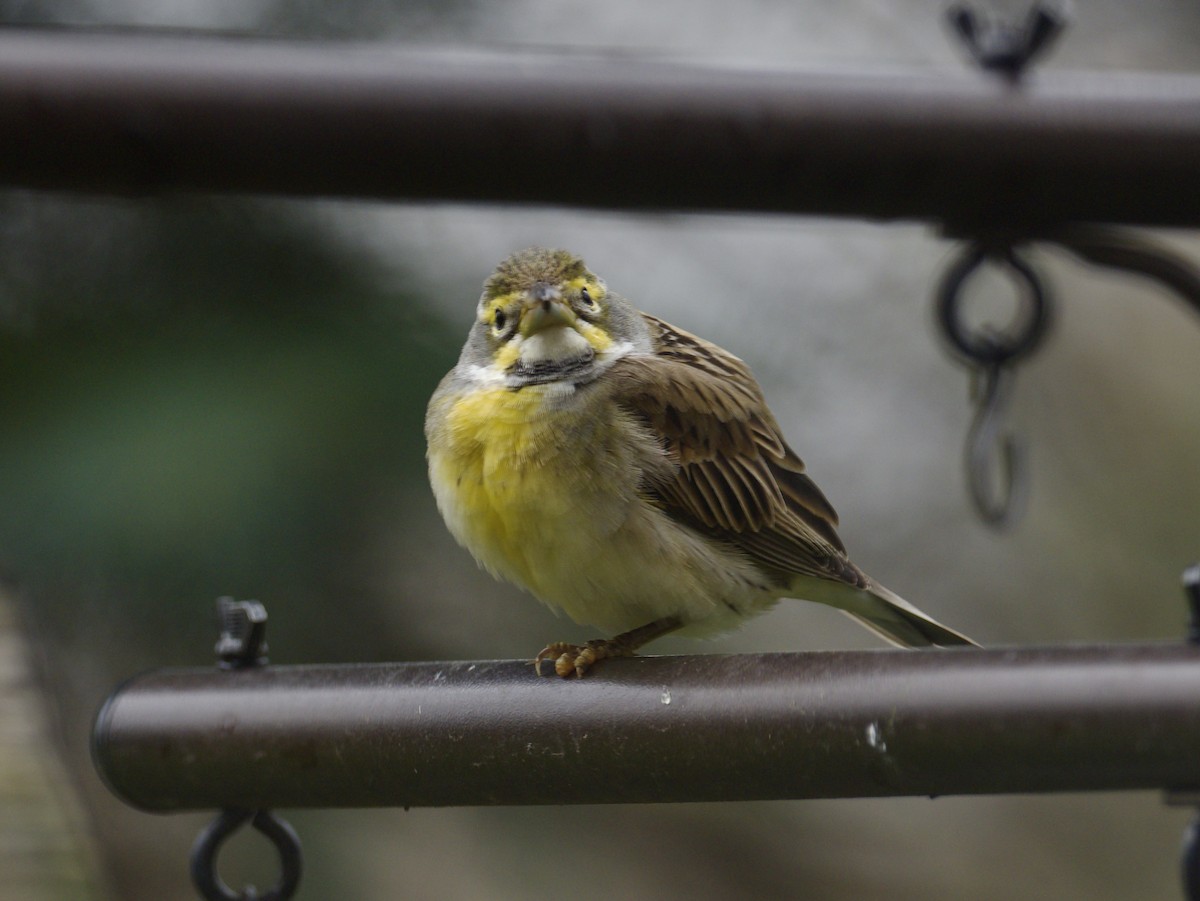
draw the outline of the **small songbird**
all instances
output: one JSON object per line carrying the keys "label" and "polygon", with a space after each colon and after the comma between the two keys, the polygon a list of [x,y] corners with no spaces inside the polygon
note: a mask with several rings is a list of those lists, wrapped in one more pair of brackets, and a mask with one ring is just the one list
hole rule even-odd
{"label": "small songbird", "polygon": [[728,630],[789,596],[840,608],[886,639],[907,647],[973,645],[969,639],[928,617],[852,564],[836,531],[837,515],[785,440],[747,365],[724,349],[633,308],[568,251],[533,248],[512,255],[486,280],[474,323],[457,364],[434,392],[426,415],[429,473],[437,504],[452,534],[494,576],[512,582],[578,622],[620,634],[584,644],[551,643],[536,655],[535,666],[552,659],[558,676],[583,675],[600,659],[626,655],[668,632],[705,636]]}

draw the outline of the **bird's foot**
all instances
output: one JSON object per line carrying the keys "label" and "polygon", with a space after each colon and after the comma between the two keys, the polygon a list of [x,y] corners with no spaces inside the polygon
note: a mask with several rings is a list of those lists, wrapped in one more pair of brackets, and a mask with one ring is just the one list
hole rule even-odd
{"label": "bird's foot", "polygon": [[627,648],[616,639],[594,639],[583,645],[560,642],[549,644],[539,652],[533,662],[538,676],[542,675],[541,664],[547,660],[554,660],[554,672],[559,676],[565,678],[572,676],[583,677],[595,663],[613,656],[633,656],[633,649]]}
{"label": "bird's foot", "polygon": [[594,639],[583,645],[560,642],[552,643],[541,650],[533,661],[537,675],[541,675],[541,662],[553,658],[555,674],[566,679],[573,674],[577,677],[583,677],[594,664],[606,658],[634,656],[637,649],[656,638],[680,628],[682,621],[678,616],[668,616],[608,639]]}

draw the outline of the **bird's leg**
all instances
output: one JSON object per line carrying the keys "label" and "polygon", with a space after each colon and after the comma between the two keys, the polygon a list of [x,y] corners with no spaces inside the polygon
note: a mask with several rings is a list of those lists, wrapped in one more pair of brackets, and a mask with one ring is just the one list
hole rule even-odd
{"label": "bird's leg", "polygon": [[544,660],[553,659],[556,674],[564,678],[573,674],[580,678],[598,661],[612,657],[633,656],[636,650],[649,642],[682,627],[680,617],[670,616],[649,623],[611,638],[590,640],[583,646],[561,642],[552,643],[541,650],[533,662],[538,676],[542,674],[541,665]]}

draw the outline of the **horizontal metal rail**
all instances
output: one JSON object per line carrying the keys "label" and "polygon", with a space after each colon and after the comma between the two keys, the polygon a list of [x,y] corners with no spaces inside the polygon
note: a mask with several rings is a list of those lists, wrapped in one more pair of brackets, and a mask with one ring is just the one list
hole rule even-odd
{"label": "horizontal metal rail", "polygon": [[1200,76],[1032,75],[1017,86],[974,71],[904,71],[855,76],[688,66],[625,57],[447,54],[360,44],[289,44],[278,42],[8,31],[0,35],[0,184],[46,189],[137,194],[177,190],[566,205],[639,210],[754,211],[940,221],[969,231],[990,227],[1034,228],[1066,221],[1096,221],[1178,226],[1200,226]]}
{"label": "horizontal metal rail", "polygon": [[906,652],[896,651],[637,658],[609,661],[584,680],[537,678],[526,662],[271,667],[242,670],[166,669],[139,676],[115,691],[97,718],[93,739],[94,762],[112,790],[131,804],[149,810],[659,802],[1104,790],[1200,788],[1200,648],[1178,644]]}

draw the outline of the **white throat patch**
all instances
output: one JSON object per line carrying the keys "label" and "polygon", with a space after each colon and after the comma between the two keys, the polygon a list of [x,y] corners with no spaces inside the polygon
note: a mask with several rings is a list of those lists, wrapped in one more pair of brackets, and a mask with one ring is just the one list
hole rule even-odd
{"label": "white throat patch", "polygon": [[528,366],[539,363],[572,360],[581,356],[590,346],[587,340],[575,329],[567,326],[557,326],[540,331],[526,338],[513,340],[521,340],[520,351],[520,360]]}

